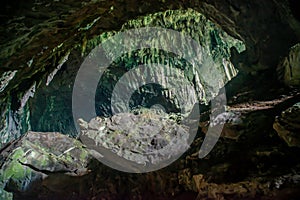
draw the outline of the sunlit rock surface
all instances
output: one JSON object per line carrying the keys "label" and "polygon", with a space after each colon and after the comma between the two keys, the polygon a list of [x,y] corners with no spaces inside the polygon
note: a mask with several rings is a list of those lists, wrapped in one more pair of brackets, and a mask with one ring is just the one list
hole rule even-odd
{"label": "sunlit rock surface", "polygon": [[116,165],[121,164],[125,166],[125,162],[116,158],[113,160],[113,156],[109,155],[115,154],[129,161],[145,166],[150,164],[154,165],[158,165],[166,160],[181,154],[189,147],[188,140],[190,136],[189,133],[189,127],[183,124],[180,125],[181,118],[180,115],[172,114],[167,114],[162,111],[151,109],[136,109],[130,113],[119,113],[109,118],[99,117],[91,119],[89,123],[79,118],[79,122],[81,131],[80,139],[84,141],[88,148],[95,150],[101,154],[101,148],[105,148],[112,153],[103,153],[104,159],[112,159],[110,162],[116,162]]}
{"label": "sunlit rock surface", "polygon": [[[190,9],[184,11],[178,10],[155,13],[135,20],[131,20],[122,26],[120,32],[134,28],[149,27],[160,27],[177,31],[193,39],[199,46],[203,47],[203,52],[194,52],[195,48],[191,47],[185,48],[185,41],[176,40],[171,32],[164,41],[160,41],[162,45],[170,46],[169,42],[171,37],[171,44],[178,49],[184,49],[188,51],[182,54],[189,56],[198,56],[198,60],[202,61],[201,65],[193,65],[184,57],[182,58],[178,55],[172,55],[171,52],[165,52],[164,49],[148,49],[136,50],[127,54],[116,60],[104,75],[99,84],[99,88],[96,97],[96,103],[99,108],[98,115],[107,115],[110,111],[110,101],[108,101],[115,85],[122,76],[138,67],[140,65],[150,65],[149,69],[146,73],[151,76],[153,80],[159,80],[161,82],[168,82],[170,71],[175,71],[178,79],[170,88],[159,88],[152,85],[145,86],[136,91],[130,102],[132,107],[139,105],[147,107],[151,106],[154,97],[164,99],[160,101],[168,112],[178,112],[181,108],[187,112],[194,105],[190,103],[196,101],[208,103],[230,79],[236,76],[237,71],[230,61],[230,48],[234,47],[241,53],[245,48],[243,42],[230,36],[200,13]],[[141,80],[140,76],[145,76],[144,68],[138,69],[122,83],[124,88],[127,85],[137,85]],[[103,41],[119,32],[112,32],[103,34],[94,38],[86,44],[88,49]],[[184,78],[191,83],[197,93],[196,94],[190,94],[188,89],[184,88],[185,85],[181,83]],[[184,108],[176,102],[176,98],[185,100]],[[162,65],[159,71],[155,68],[151,68],[151,63]],[[139,43],[140,38],[134,38],[134,43]],[[121,100],[124,98],[119,95],[117,99]],[[118,46],[118,44],[110,44],[114,46]],[[130,34],[126,37],[130,38]]]}

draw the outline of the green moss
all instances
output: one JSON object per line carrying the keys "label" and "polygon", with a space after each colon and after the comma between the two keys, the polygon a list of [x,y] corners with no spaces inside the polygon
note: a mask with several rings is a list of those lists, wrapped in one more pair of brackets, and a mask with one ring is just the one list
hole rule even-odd
{"label": "green moss", "polygon": [[[148,15],[131,20],[124,24],[121,29],[120,32],[131,29],[134,29],[144,27],[160,27],[177,31],[188,35],[200,44],[208,54],[212,56],[213,60],[221,67],[218,68],[223,68],[222,63],[222,59],[230,60],[230,48],[235,47],[240,52],[245,50],[245,46],[243,42],[232,37],[225,32],[219,27],[213,23],[200,13],[191,9],[186,10],[169,10]],[[145,52],[143,49],[138,52],[134,52],[136,56],[123,57],[121,58],[123,65],[127,69],[134,65],[133,62],[143,61],[143,63],[163,63],[164,59],[162,62],[158,61],[161,56],[154,56],[157,55],[156,49],[153,49],[149,52]],[[117,32],[114,31],[110,32],[105,32],[98,36],[97,36],[92,39],[87,41],[86,45],[83,46],[83,50],[87,49],[87,52],[91,51],[95,47],[109,38],[115,35]],[[179,49],[191,49],[191,52],[185,52],[191,57],[195,56],[192,48],[186,46],[179,40],[177,45]],[[116,48],[120,45],[111,44]],[[160,41],[162,45],[165,41]]]}
{"label": "green moss", "polygon": [[13,194],[5,191],[3,188],[3,187],[0,183],[0,199],[3,200],[12,200],[13,198]]}
{"label": "green moss", "polygon": [[88,151],[84,149],[83,149],[80,154],[80,161],[82,161],[87,160],[87,159],[90,155]]}
{"label": "green moss", "polygon": [[12,194],[8,193],[4,190],[5,187],[8,182],[12,183],[13,181],[15,189],[21,190],[25,189],[29,183],[28,180],[30,180],[32,176],[32,170],[29,168],[19,163],[25,160],[24,154],[25,154],[22,148],[20,147],[16,149],[15,149],[10,158],[4,165],[0,170],[0,199],[12,199]]}
{"label": "green moss", "polygon": [[8,178],[12,178],[18,180],[23,180],[26,176],[30,175],[30,174],[32,170],[25,166],[20,163],[21,161],[22,163],[25,159],[24,156],[24,152],[22,148],[18,148],[14,150],[11,157],[11,161],[6,164],[8,165],[4,167],[5,170],[1,173],[0,180],[4,181],[10,179]]}

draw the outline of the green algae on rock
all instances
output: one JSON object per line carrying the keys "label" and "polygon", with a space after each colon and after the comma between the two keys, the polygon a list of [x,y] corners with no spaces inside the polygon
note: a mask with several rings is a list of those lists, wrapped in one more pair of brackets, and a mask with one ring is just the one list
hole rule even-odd
{"label": "green algae on rock", "polygon": [[51,185],[45,185],[43,181],[56,174],[65,174],[71,176],[81,176],[88,173],[87,165],[91,158],[91,157],[88,151],[80,142],[65,135],[58,133],[50,132],[46,133],[40,132],[28,132],[19,139],[12,142],[5,146],[1,151],[1,160],[0,179],[1,187],[7,191],[17,193],[27,192],[35,189],[36,184],[42,184],[47,187],[51,187]]}
{"label": "green algae on rock", "polygon": [[[166,29],[171,29],[187,35],[197,42],[203,49],[205,53],[201,56],[201,51],[198,55],[201,61],[205,55],[212,58],[212,63],[206,63],[200,68],[204,74],[214,74],[221,72],[222,74],[220,78],[223,85],[216,85],[217,91],[210,92],[207,87],[211,87],[204,84],[202,78],[200,78],[200,83],[205,87],[200,92],[204,93],[201,100],[207,102],[218,93],[218,89],[223,86],[237,74],[237,71],[230,61],[230,49],[235,48],[240,53],[245,50],[245,46],[243,42],[230,36],[224,31],[203,15],[195,10],[190,9],[186,10],[169,10],[143,16],[125,23],[119,31],[106,32],[89,40],[84,42],[82,46],[85,51],[95,48],[96,46],[112,37],[116,34],[126,30],[143,28],[144,27],[160,27]],[[135,67],[140,64],[158,63],[163,65],[167,63],[170,67],[174,67],[182,69],[186,77],[191,81],[192,81],[194,70],[191,69],[191,64],[180,58],[179,55],[170,55],[170,52],[163,52],[163,49],[143,49],[128,53],[115,61],[114,62],[113,66],[124,66],[123,71],[127,71]],[[171,44],[181,49],[187,49],[189,52],[184,53],[193,57],[195,53],[193,47],[186,48],[184,41],[174,40],[172,41],[176,44]],[[131,38],[135,43],[139,43],[138,38]],[[108,90],[112,86],[107,85],[103,90]],[[168,43],[165,41],[160,41],[160,43]],[[217,68],[212,67],[215,63]],[[130,38],[130,34],[126,37]],[[171,34],[168,38],[172,38]]]}

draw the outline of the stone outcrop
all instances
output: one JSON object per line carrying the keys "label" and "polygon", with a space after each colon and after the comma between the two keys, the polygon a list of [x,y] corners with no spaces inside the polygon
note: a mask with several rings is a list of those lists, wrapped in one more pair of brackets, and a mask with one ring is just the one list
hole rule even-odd
{"label": "stone outcrop", "polygon": [[203,174],[198,174],[192,175],[190,169],[185,169],[180,171],[178,177],[179,175],[179,183],[190,190],[197,192],[197,199],[249,199],[255,199],[259,195],[271,196],[272,195],[269,188],[268,183],[261,183],[256,180],[240,182],[228,184],[219,184],[208,182]]}
{"label": "stone outcrop", "polygon": [[88,150],[78,141],[60,133],[50,132],[28,132],[20,138],[6,145],[1,151],[0,186],[0,195],[6,198],[10,196],[10,195],[4,193],[3,188],[7,191],[12,192],[16,195],[19,194],[25,196],[38,191],[44,186],[50,190],[65,192],[61,187],[72,185],[74,180],[75,179],[71,177],[82,176],[88,173],[89,171],[87,167],[91,157]]}
{"label": "stone outcrop", "polygon": [[280,137],[285,141],[288,146],[293,147],[300,147],[300,103],[298,103],[287,109],[281,113],[281,116],[277,116],[273,125],[273,127],[277,132]]}
{"label": "stone outcrop", "polygon": [[160,166],[169,159],[175,160],[189,148],[189,138],[193,136],[189,135],[190,127],[180,123],[181,119],[180,115],[172,114],[167,114],[161,111],[154,109],[137,109],[130,113],[119,113],[108,118],[98,117],[91,119],[90,122],[86,122],[82,119],[79,119],[79,121],[81,132],[80,138],[87,146],[89,148],[99,153],[98,158],[110,164],[111,167],[124,171],[137,172],[151,171]]}
{"label": "stone outcrop", "polygon": [[220,136],[225,138],[234,140],[238,140],[238,139],[242,132],[242,129],[245,128],[245,123],[243,120],[240,112],[228,111],[218,115],[213,119],[212,119],[210,123],[208,121],[200,122],[199,127],[201,128],[202,132],[207,133],[209,127],[217,126],[221,124],[223,124],[223,126],[222,131]]}
{"label": "stone outcrop", "polygon": [[300,87],[300,45],[299,43],[292,47],[291,48],[288,54],[280,63],[277,69],[277,72],[278,70],[280,80],[284,82],[287,85],[293,87]]}

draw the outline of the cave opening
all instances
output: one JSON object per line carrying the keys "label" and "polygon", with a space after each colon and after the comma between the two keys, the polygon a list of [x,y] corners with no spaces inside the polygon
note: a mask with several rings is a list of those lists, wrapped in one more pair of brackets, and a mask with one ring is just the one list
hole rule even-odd
{"label": "cave opening", "polygon": [[[185,33],[190,36],[203,47],[212,61],[216,63],[218,70],[222,73],[221,77],[225,83],[237,75],[237,71],[230,61],[230,48],[235,47],[241,53],[245,48],[243,42],[233,38],[199,12],[190,9],[188,10],[172,10],[151,14],[128,22],[124,24],[120,32],[134,28],[157,26]],[[86,47],[80,46],[78,50],[71,52],[68,59],[62,66],[48,86],[41,86],[35,96],[30,100],[31,118],[31,129],[35,131],[56,131],[71,135],[76,137],[77,134],[73,124],[71,101],[72,85],[78,70],[84,59],[78,59],[79,55],[83,48],[91,50],[103,41],[111,37],[118,32],[106,32],[87,42]],[[155,63],[164,65],[168,64],[169,67],[180,69],[184,75],[195,87],[199,87],[194,79],[191,65],[186,60],[175,54],[158,49],[140,49],[125,54],[115,60],[104,73],[99,81],[95,97],[95,108],[98,116],[111,116],[111,96],[115,85],[124,74],[137,66],[149,63]],[[154,104],[161,104],[167,112],[178,112],[180,109],[174,100],[174,95],[168,96],[168,90],[155,84],[149,84],[138,89],[133,95],[130,102],[131,109],[138,107],[150,107]],[[203,103],[207,104],[213,94],[209,94],[202,89],[198,98]],[[154,97],[159,102],[153,102]],[[211,66],[205,66],[202,68],[208,68]],[[178,45],[181,45],[179,41]]]}

